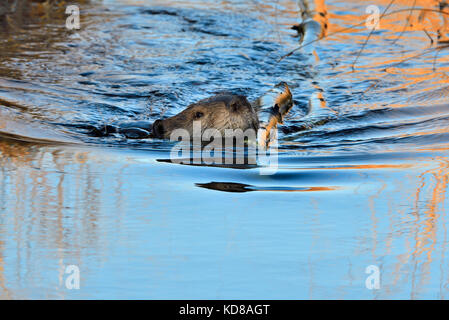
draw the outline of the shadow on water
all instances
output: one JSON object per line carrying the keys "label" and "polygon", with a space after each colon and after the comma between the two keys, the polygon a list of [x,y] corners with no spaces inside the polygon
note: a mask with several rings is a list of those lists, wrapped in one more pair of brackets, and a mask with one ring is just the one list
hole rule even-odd
{"label": "shadow on water", "polygon": [[[306,50],[301,50],[278,62],[281,57],[298,46],[297,32],[290,28],[299,21],[296,1],[167,1],[80,1],[82,29],[72,31],[65,29],[65,3],[6,1],[0,4],[0,284],[0,298],[424,298],[448,298],[446,196],[448,169],[448,50],[443,48],[446,22],[438,12],[402,12],[384,18],[354,65],[354,60],[370,31],[365,28],[345,29],[366,19],[365,5],[355,1],[326,1],[326,37]],[[246,95],[254,102],[281,81],[288,81],[295,103],[280,129],[278,168],[274,174],[263,174],[261,163],[236,165],[207,164],[200,160],[178,165],[169,159],[173,143],[154,139],[130,140],[118,135],[94,138],[77,129],[77,124],[97,126],[119,122],[149,121],[176,114],[188,105],[222,90]],[[82,288],[74,292],[64,287],[66,265],[78,265],[82,272]],[[369,265],[378,265],[382,273],[382,290],[366,290],[364,269]],[[437,1],[417,1],[417,6],[435,8]],[[402,10],[410,3],[397,0],[391,10]],[[374,1],[384,9],[390,1]]]}
{"label": "shadow on water", "polygon": [[201,183],[195,184],[198,186],[204,188],[218,191],[231,192],[241,192],[264,191],[270,191],[293,192],[297,192],[320,191],[328,191],[335,190],[335,188],[325,187],[304,187],[300,188],[284,187],[258,187],[244,184],[228,182],[211,182],[209,183],[205,183],[201,184]]}

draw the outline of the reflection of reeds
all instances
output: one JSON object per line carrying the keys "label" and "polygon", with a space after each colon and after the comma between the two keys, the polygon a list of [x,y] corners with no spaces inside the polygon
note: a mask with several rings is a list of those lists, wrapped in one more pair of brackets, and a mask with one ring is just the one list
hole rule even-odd
{"label": "reflection of reeds", "polygon": [[[4,248],[4,243],[1,239],[0,242],[0,300],[3,299],[11,299],[11,296],[9,291],[6,286],[6,282],[4,272],[5,274],[5,270],[4,255],[3,256]],[[2,227],[0,224],[0,237],[2,234]]]}
{"label": "reflection of reeds", "polygon": [[[16,29],[30,20],[48,22],[48,20],[57,18],[61,19],[65,17],[65,11],[67,6],[74,3],[70,1],[60,0],[2,0],[0,3],[0,27],[7,28]],[[75,4],[86,4],[91,0],[77,0]]]}
{"label": "reflection of reeds", "polygon": [[[423,192],[426,186],[425,181],[433,180],[435,184],[432,189],[431,196],[422,215],[415,211],[416,219],[416,232],[414,240],[414,249],[410,256],[413,260],[413,264],[416,266],[412,275],[412,291],[411,298],[415,298],[416,293],[419,292],[429,275],[432,261],[432,257],[437,241],[437,226],[444,225],[444,223],[438,223],[438,220],[441,216],[440,212],[444,210],[443,208],[447,187],[449,171],[449,159],[439,159],[440,165],[437,169],[428,170],[420,175],[421,185],[417,190],[416,195],[416,209],[420,200],[420,196]],[[419,265],[422,276],[417,279],[416,270]],[[443,249],[442,254],[444,258],[445,253]]]}
{"label": "reflection of reeds", "polygon": [[[375,202],[384,201],[387,196],[386,186],[392,182],[382,182],[382,186],[370,200],[373,235],[372,253],[374,261],[383,256],[391,255],[396,242],[404,239],[404,252],[397,255],[397,262],[382,273],[385,275],[382,297],[385,298],[399,290],[406,284],[411,286],[409,295],[411,299],[417,299],[421,293],[425,292],[425,286],[429,285],[432,265],[437,260],[435,255],[441,251],[441,277],[444,277],[446,248],[444,241],[442,246],[436,246],[439,242],[437,229],[442,227],[443,236],[446,240],[446,230],[444,218],[444,205],[449,173],[449,158],[437,158],[438,167],[423,171],[417,177],[416,181],[408,194],[403,188],[395,195],[395,199],[402,199],[414,204],[410,213],[407,209],[403,212],[397,210],[397,205],[390,213],[390,231],[384,239],[377,229],[381,221],[375,211]],[[440,279],[440,292],[434,292],[442,298],[446,289],[443,287],[444,279]],[[376,248],[385,243],[386,252],[379,252]],[[399,213],[398,222],[394,221]],[[392,278],[387,280],[388,276]]]}
{"label": "reflection of reeds", "polygon": [[[365,7],[357,3],[353,8],[346,9],[344,13],[334,13],[342,9],[337,5],[327,4],[327,10],[323,10],[329,17],[329,21],[326,25],[328,29],[326,35],[305,40],[296,48],[281,57],[278,61],[283,60],[299,50],[309,46],[313,48],[316,43],[324,38],[329,41],[344,44],[351,43],[359,44],[358,49],[353,49],[354,58],[348,56],[349,51],[331,58],[340,62],[335,67],[335,75],[340,79],[347,77],[349,81],[371,82],[362,95],[361,99],[366,98],[368,92],[375,90],[381,93],[392,94],[399,90],[405,90],[412,86],[415,93],[425,95],[430,87],[421,85],[425,83],[439,90],[438,85],[446,86],[449,82],[446,65],[447,59],[445,52],[449,47],[446,35],[448,28],[449,8],[438,1],[425,1],[379,0],[369,4],[381,6],[386,9],[380,12],[381,16],[380,25],[382,31],[374,33],[369,31],[365,26],[368,15],[364,13]],[[303,0],[299,2],[319,3],[322,1],[308,0]],[[381,53],[371,48],[382,45]],[[324,24],[321,18],[314,18],[321,23],[323,30]],[[388,82],[394,85],[385,86]],[[434,95],[432,91],[428,94]],[[402,95],[397,98],[402,99]]]}
{"label": "reflection of reeds", "polygon": [[[384,11],[380,16],[380,23],[383,29],[393,34],[392,39],[394,39],[391,45],[396,44],[401,38],[405,38],[405,32],[420,31],[427,35],[431,40],[431,44],[434,42],[429,33],[433,33],[438,43],[445,43],[448,41],[446,35],[448,30],[447,19],[449,16],[449,7],[445,6],[441,6],[439,1],[415,1],[411,7],[390,10],[393,4],[401,1],[389,0]],[[280,61],[290,56],[294,53],[325,38],[337,38],[355,41],[361,40],[356,37],[352,34],[348,36],[344,35],[353,32],[354,30],[365,26],[367,15],[358,16],[352,15],[339,15],[334,17],[347,24],[347,26],[339,26],[336,24],[327,24],[324,28],[324,23],[322,18],[315,20],[322,25],[322,29],[328,28],[328,32],[321,35],[321,36],[302,43],[296,48],[281,57]],[[366,45],[372,36],[373,29],[365,38],[359,51],[356,55],[352,68],[354,69],[359,58],[362,54]],[[384,1],[379,0],[378,5],[385,5]],[[441,48],[436,47],[431,51],[441,50]],[[406,21],[401,24],[398,21]],[[361,22],[353,23],[357,20]]]}

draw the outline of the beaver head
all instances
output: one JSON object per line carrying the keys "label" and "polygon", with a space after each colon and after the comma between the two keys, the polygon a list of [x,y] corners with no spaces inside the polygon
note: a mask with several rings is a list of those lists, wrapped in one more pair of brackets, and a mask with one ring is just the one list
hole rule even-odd
{"label": "beaver head", "polygon": [[161,119],[155,121],[152,128],[153,136],[157,138],[169,139],[172,132],[177,129],[183,129],[188,131],[193,138],[193,125],[194,121],[200,121],[201,125],[201,134],[208,129],[217,129],[224,137],[226,129],[240,129],[244,131],[248,129],[258,130],[259,126],[259,122],[257,114],[254,109],[244,96],[229,94],[222,94],[206,99],[190,105],[184,110],[178,114],[169,118],[161,120]]}

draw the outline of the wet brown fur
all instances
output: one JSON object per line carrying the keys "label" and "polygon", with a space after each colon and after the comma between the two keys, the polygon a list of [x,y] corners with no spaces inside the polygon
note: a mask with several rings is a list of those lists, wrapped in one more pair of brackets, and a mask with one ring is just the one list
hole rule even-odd
{"label": "wet brown fur", "polygon": [[207,129],[217,129],[224,138],[226,129],[240,129],[244,131],[251,129],[257,133],[259,126],[259,121],[257,113],[248,101],[244,96],[229,94],[220,94],[190,105],[184,110],[175,116],[162,120],[156,120],[153,126],[153,135],[158,138],[169,139],[173,131],[177,129],[183,129],[188,131],[192,138],[194,134],[193,127],[193,121],[201,121],[201,135]]}

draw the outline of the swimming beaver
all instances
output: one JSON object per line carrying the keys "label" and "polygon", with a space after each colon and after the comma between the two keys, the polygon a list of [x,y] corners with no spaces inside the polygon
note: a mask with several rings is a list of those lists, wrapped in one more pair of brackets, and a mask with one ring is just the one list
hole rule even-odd
{"label": "swimming beaver", "polygon": [[[263,106],[262,97],[255,102],[256,107],[249,103],[245,96],[227,93],[222,93],[187,106],[185,110],[169,118],[156,120],[153,124],[146,121],[142,121],[105,125],[99,128],[88,125],[71,125],[83,129],[87,129],[89,134],[98,137],[106,136],[113,133],[117,133],[122,134],[130,139],[141,139],[150,138],[169,139],[174,130],[179,129],[185,129],[193,139],[195,133],[202,135],[206,129],[216,129],[225,138],[227,129],[235,130],[240,129],[244,132],[249,129],[258,135],[258,128],[265,129],[259,138],[261,138],[262,143],[269,141],[271,129],[276,128],[277,124],[282,123],[284,115],[289,111],[292,105],[292,96],[288,87],[285,83],[281,83],[284,90],[268,103],[269,107],[264,110]],[[194,122],[201,122],[201,131],[197,132],[193,130]],[[259,121],[258,113],[266,114],[268,122]]]}

